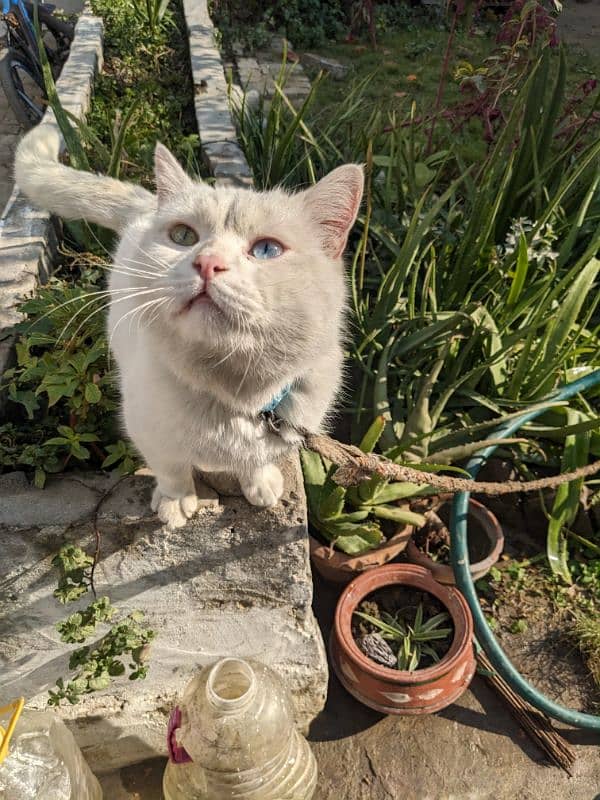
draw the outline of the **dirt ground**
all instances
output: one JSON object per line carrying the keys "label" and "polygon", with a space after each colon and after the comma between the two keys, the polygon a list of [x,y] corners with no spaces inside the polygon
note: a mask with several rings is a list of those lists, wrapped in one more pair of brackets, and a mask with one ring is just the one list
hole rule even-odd
{"label": "dirt ground", "polygon": [[563,4],[563,10],[559,17],[559,29],[562,39],[572,45],[578,45],[597,53],[600,48],[600,0],[590,0],[589,2],[579,3],[572,0],[566,0]]}

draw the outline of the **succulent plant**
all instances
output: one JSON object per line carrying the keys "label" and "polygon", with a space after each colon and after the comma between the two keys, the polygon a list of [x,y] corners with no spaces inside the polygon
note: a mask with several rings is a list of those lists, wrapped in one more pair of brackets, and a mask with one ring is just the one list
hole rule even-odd
{"label": "succulent plant", "polygon": [[[376,547],[385,539],[380,520],[389,520],[398,524],[422,526],[425,522],[424,516],[397,505],[397,501],[410,497],[421,491],[421,487],[409,483],[395,482],[375,476],[355,487],[345,488],[335,483],[334,477],[337,467],[311,451],[302,449],[301,456],[311,524],[334,546],[350,555],[359,555]],[[359,445],[360,449],[366,453],[372,452],[386,425],[382,416],[376,418]]]}
{"label": "succulent plant", "polygon": [[[398,648],[395,665],[399,670],[412,671],[418,669],[423,655],[429,656],[434,662],[440,661],[440,656],[430,642],[445,639],[452,633],[452,627],[443,628],[439,626],[450,619],[450,615],[446,612],[439,613],[423,622],[424,612],[422,602],[416,609],[414,620],[410,623],[399,614],[393,615],[383,612],[380,619],[370,614],[356,610],[354,614],[380,630],[383,640],[397,642]],[[382,663],[364,650],[362,651],[378,663]]]}

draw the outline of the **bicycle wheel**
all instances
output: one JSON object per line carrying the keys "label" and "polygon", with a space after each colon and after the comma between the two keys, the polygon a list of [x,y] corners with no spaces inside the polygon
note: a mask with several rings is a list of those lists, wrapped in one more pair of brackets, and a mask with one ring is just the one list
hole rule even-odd
{"label": "bicycle wheel", "polygon": [[18,121],[27,129],[33,127],[40,122],[47,106],[47,102],[43,82],[36,72],[22,55],[13,49],[7,49],[0,58],[0,80],[8,101]]}

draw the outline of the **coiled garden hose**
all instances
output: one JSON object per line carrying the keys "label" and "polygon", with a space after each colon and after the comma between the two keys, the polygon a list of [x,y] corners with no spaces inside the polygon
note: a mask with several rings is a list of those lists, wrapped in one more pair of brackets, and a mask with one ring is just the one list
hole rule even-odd
{"label": "coiled garden hose", "polygon": [[[574,727],[600,731],[600,716],[590,715],[566,708],[554,702],[527,682],[510,661],[495,638],[483,614],[469,569],[467,517],[470,492],[462,492],[455,495],[450,524],[451,534],[451,558],[457,585],[465,597],[473,615],[476,634],[479,641],[496,670],[524,700],[549,716]],[[553,400],[565,400],[600,384],[600,368],[581,378],[563,386],[547,399]],[[491,436],[496,439],[510,436],[524,424],[539,416],[546,409],[539,409],[526,413],[495,431]],[[472,478],[476,476],[483,465],[496,449],[497,445],[490,445],[469,461],[466,468]]]}

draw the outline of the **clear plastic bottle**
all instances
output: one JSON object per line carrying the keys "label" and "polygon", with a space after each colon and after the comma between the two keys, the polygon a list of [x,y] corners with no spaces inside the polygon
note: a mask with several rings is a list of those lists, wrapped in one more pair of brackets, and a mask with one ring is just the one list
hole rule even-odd
{"label": "clear plastic bottle", "polygon": [[17,724],[9,745],[8,755],[0,765],[0,800],[102,800],[102,792],[99,784],[83,757],[73,736],[59,717],[50,711],[24,711]]}
{"label": "clear plastic bottle", "polygon": [[270,669],[254,661],[226,658],[205,669],[188,685],[181,702],[181,726],[170,749],[183,754],[186,764],[169,761],[164,775],[163,790],[167,800],[311,800],[316,787],[317,771],[316,762],[308,744],[295,728],[289,697],[279,679]]}

